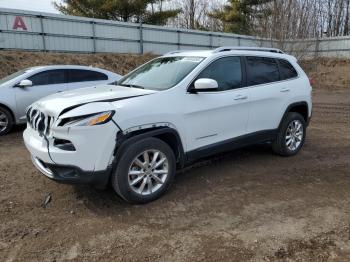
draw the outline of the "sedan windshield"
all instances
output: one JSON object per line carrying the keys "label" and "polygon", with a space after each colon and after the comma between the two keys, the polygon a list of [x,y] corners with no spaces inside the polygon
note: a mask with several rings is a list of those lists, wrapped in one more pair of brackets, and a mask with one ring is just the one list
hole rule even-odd
{"label": "sedan windshield", "polygon": [[144,65],[122,78],[118,83],[119,85],[137,88],[156,90],[160,90],[159,91],[168,89],[176,85],[194,69],[204,58],[202,57],[182,57],[163,57],[155,59]]}
{"label": "sedan windshield", "polygon": [[21,70],[5,77],[5,78],[0,79],[0,85],[5,83],[6,82],[11,80],[21,75],[27,71],[29,69],[23,69],[25,70]]}

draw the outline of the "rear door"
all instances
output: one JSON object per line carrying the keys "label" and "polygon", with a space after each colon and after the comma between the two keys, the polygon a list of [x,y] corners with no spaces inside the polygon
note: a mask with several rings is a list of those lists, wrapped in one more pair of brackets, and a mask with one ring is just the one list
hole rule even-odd
{"label": "rear door", "polygon": [[67,89],[66,78],[66,70],[60,69],[55,70],[49,70],[37,73],[27,78],[27,79],[32,81],[33,85],[29,87],[15,87],[17,109],[21,120],[25,121],[25,111],[27,107],[36,101],[48,95],[68,90]]}
{"label": "rear door", "polygon": [[225,141],[245,134],[248,119],[249,109],[249,90],[245,86],[245,79],[244,68],[241,62],[241,58],[237,56],[219,58],[204,69],[193,82],[198,79],[203,78],[208,78],[216,80],[219,86],[218,90],[186,94],[185,111],[184,117],[185,121],[187,145],[187,150],[190,151],[202,147]]}
{"label": "rear door", "polygon": [[254,132],[270,130],[278,128],[281,118],[288,104],[292,89],[293,81],[289,81],[292,77],[297,77],[296,71],[287,73],[283,69],[284,74],[280,74],[280,71],[283,66],[278,60],[274,58],[254,56],[247,56],[246,59],[247,79],[247,83],[250,88],[251,100],[251,109],[249,117],[249,121],[247,129],[248,133],[254,133]]}
{"label": "rear door", "polygon": [[77,69],[72,69],[68,70],[68,89],[71,90],[79,88],[87,87],[104,84],[109,81],[108,80],[108,76],[106,74],[99,72],[91,70]]}

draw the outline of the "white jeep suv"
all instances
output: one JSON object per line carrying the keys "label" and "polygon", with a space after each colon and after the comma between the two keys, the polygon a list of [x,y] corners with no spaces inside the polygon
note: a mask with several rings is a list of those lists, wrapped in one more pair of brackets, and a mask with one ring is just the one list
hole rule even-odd
{"label": "white jeep suv", "polygon": [[31,154],[34,165],[46,176],[59,182],[70,183],[86,183],[101,187],[111,184],[119,196],[132,203],[144,203],[157,199],[168,189],[174,177],[177,168],[181,168],[198,159],[221,152],[257,143],[270,142],[274,151],[283,156],[294,156],[301,148],[305,140],[306,130],[312,110],[310,81],[293,56],[284,54],[279,49],[223,47],[215,50],[201,51],[176,51],[154,59],[131,72],[120,80],[117,85],[79,89],[52,95],[36,102],[27,109],[27,128],[24,132],[24,141]]}

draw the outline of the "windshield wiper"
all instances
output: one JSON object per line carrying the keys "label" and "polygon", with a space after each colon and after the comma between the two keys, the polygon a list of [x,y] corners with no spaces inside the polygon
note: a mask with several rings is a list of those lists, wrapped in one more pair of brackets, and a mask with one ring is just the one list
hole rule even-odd
{"label": "windshield wiper", "polygon": [[123,86],[133,88],[146,89],[142,86],[133,84],[120,84],[118,85]]}

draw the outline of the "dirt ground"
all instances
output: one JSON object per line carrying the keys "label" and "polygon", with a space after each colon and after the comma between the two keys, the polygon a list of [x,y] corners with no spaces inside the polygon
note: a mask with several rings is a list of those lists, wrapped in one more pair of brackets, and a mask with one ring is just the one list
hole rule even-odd
{"label": "dirt ground", "polygon": [[333,89],[336,88],[348,88],[350,85],[350,59],[332,58],[318,58],[320,59],[307,60],[299,61],[304,70],[307,72],[308,76],[312,78],[317,86],[321,86],[325,88],[330,87]]}
{"label": "dirt ground", "polygon": [[[315,90],[313,117],[304,148],[296,157],[285,158],[274,155],[267,145],[256,146],[225,154],[200,162],[178,174],[169,192],[159,200],[146,205],[136,206],[129,205],[120,200],[111,189],[100,191],[84,186],[73,186],[58,184],[49,180],[35,170],[23,145],[22,136],[23,127],[0,139],[0,261],[204,261],[350,261],[350,89],[323,89]],[[42,206],[45,196],[51,193],[51,201],[46,208]]]}

